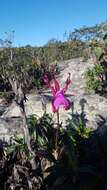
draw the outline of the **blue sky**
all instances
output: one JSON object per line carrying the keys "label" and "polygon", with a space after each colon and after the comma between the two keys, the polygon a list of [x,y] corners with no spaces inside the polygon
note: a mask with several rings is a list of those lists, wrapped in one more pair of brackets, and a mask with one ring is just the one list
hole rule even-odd
{"label": "blue sky", "polygon": [[74,28],[78,28],[84,25],[93,25],[101,22],[107,20],[107,0],[0,0],[0,38],[4,38],[5,37],[4,32],[7,32],[11,30],[15,30],[14,44],[18,46],[30,44],[33,45],[41,45],[45,44],[48,40],[52,38],[63,39],[63,35],[66,30],[68,32],[73,30]]}

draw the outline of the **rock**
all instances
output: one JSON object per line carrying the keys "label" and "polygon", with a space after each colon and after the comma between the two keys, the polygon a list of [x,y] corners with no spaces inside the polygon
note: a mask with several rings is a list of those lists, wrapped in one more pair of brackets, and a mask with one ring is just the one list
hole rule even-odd
{"label": "rock", "polygon": [[17,106],[15,102],[13,102],[9,107],[8,106],[6,110],[1,117],[4,118],[18,117],[21,117],[21,113],[19,107]]}
{"label": "rock", "polygon": [[0,116],[6,111],[6,107],[4,106],[0,106]]}
{"label": "rock", "polygon": [[18,135],[23,133],[23,129],[22,125],[23,127],[22,119],[20,118],[7,118],[3,119],[5,118],[0,118],[0,139],[4,139],[3,140],[5,139],[7,142],[10,138],[11,137],[15,135]]}

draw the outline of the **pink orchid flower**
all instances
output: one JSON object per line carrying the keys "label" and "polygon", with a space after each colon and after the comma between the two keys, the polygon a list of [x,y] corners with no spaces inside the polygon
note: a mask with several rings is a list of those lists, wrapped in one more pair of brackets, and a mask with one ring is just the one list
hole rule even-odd
{"label": "pink orchid flower", "polygon": [[45,84],[49,86],[48,87],[50,88],[51,93],[53,97],[52,102],[52,110],[54,113],[58,111],[60,106],[63,106],[64,109],[67,110],[71,107],[72,104],[70,100],[65,97],[65,94],[68,89],[68,87],[71,82],[70,77],[70,72],[69,75],[67,79],[63,88],[61,90],[58,82],[56,79],[54,74],[53,73],[53,78],[54,86],[52,85],[51,84],[49,80],[47,75],[45,75],[43,79],[44,79]]}

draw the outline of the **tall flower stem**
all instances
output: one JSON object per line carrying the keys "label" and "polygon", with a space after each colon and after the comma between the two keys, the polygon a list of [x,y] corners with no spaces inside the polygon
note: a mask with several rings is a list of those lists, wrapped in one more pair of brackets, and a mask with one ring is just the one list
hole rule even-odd
{"label": "tall flower stem", "polygon": [[59,115],[59,110],[56,112],[57,116],[57,124],[56,137],[56,143],[55,141],[56,145],[55,144],[56,151],[58,147],[58,143],[59,133],[60,126]]}

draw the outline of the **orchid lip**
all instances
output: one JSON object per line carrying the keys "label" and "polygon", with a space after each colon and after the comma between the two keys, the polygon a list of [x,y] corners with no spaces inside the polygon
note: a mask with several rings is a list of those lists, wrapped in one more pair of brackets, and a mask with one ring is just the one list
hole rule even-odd
{"label": "orchid lip", "polygon": [[67,79],[63,88],[61,90],[60,87],[59,83],[56,79],[54,74],[53,79],[54,85],[51,85],[47,75],[44,76],[44,81],[47,86],[48,84],[49,89],[50,88],[52,96],[53,96],[53,98],[51,102],[52,106],[52,110],[54,113],[58,111],[61,106],[64,106],[62,107],[66,110],[70,109],[70,108],[72,104],[70,100],[66,98],[65,94],[68,89],[68,85],[69,86],[71,82],[70,77],[70,73],[67,75],[69,75]]}

